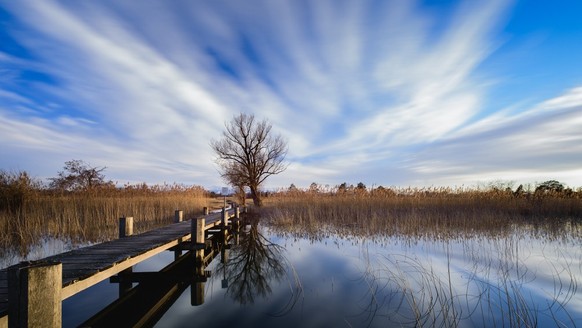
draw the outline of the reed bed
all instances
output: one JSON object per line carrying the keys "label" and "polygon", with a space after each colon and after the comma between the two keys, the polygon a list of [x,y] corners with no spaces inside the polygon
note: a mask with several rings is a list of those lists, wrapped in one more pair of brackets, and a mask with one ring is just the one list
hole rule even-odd
{"label": "reed bed", "polygon": [[441,188],[419,189],[408,188],[377,192],[363,190],[320,192],[295,190],[276,193],[268,197],[262,214],[271,232],[286,239],[307,239],[314,243],[330,243],[359,245],[363,262],[361,283],[368,287],[366,293],[357,299],[364,325],[382,323],[388,326],[440,327],[476,326],[519,327],[554,326],[566,327],[575,326],[581,322],[575,307],[579,303],[580,259],[579,245],[582,241],[582,195],[580,191],[567,193],[551,192],[518,193],[508,190],[474,190]]}
{"label": "reed bed", "polygon": [[407,188],[384,190],[380,192],[356,191],[348,192],[315,192],[305,191],[279,192],[267,198],[264,215],[273,226],[297,233],[320,237],[330,233],[358,236],[402,236],[420,238],[426,237],[437,238],[488,236],[505,234],[515,229],[527,230],[530,234],[551,232],[556,236],[563,234],[565,229],[580,235],[582,219],[582,192],[565,194],[548,192],[544,193],[529,193],[517,194],[508,190],[476,190],[441,188],[417,189]]}
{"label": "reed bed", "polygon": [[118,218],[126,216],[134,216],[134,233],[139,233],[173,222],[174,212],[178,209],[184,211],[184,220],[202,213],[204,206],[209,206],[212,201],[206,191],[199,186],[167,185],[156,186],[138,185],[127,185],[122,188],[97,188],[89,190],[70,192],[60,192],[38,188],[34,185],[25,183],[19,184],[13,179],[12,184],[2,184],[0,191],[0,258],[6,252],[16,252],[23,256],[27,254],[30,247],[44,238],[52,238],[66,240],[75,243],[86,243],[99,242],[116,238],[118,233]]}

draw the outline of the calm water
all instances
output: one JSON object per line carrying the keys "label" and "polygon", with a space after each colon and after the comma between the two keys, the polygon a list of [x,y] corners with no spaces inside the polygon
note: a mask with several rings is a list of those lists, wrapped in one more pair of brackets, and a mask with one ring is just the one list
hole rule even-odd
{"label": "calm water", "polygon": [[[164,294],[169,301],[155,324],[160,327],[350,327],[435,326],[488,327],[495,326],[582,326],[582,291],[578,291],[578,283],[582,281],[582,242],[576,238],[551,238],[522,231],[494,237],[448,239],[370,238],[331,235],[316,238],[305,235],[296,235],[264,226],[247,226],[238,243],[227,250],[223,262],[221,254],[205,269],[207,279],[193,278],[191,266],[174,274],[173,294]],[[63,302],[63,326],[77,326],[117,299],[119,292],[118,284],[105,281]],[[134,267],[133,272],[159,271],[174,260],[173,252],[166,252]],[[163,284],[161,279],[155,286]]]}

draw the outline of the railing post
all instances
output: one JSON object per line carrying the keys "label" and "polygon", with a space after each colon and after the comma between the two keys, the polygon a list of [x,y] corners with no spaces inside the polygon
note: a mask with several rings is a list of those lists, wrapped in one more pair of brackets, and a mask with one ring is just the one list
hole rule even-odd
{"label": "railing post", "polygon": [[59,262],[40,262],[36,263],[22,262],[20,264],[13,266],[8,269],[8,289],[9,294],[8,311],[8,323],[9,327],[61,327],[62,307],[61,297],[62,283],[62,264]]}
{"label": "railing post", "polygon": [[174,223],[178,223],[183,221],[183,211],[181,210],[176,210],[175,213],[174,219]]}
{"label": "railing post", "polygon": [[119,219],[119,238],[122,238],[130,236],[133,234],[133,217],[123,217]]}
{"label": "railing post", "polygon": [[201,218],[192,219],[191,222],[191,237],[192,245],[196,247],[196,244],[204,244],[205,222],[205,218],[203,217],[199,217]]}
{"label": "railing post", "polygon": [[240,220],[240,206],[238,205],[236,205],[234,210],[235,218],[236,220]]}
{"label": "railing post", "polygon": [[228,224],[228,212],[224,206],[222,209],[222,221],[223,227],[226,227]]}
{"label": "railing post", "polygon": [[208,215],[209,213],[209,208],[208,207],[204,207],[203,209],[203,213],[204,215]]}

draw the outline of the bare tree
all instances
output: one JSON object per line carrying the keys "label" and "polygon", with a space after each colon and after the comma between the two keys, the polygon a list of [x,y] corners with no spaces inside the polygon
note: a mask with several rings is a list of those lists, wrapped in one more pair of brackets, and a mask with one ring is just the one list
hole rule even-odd
{"label": "bare tree", "polygon": [[108,185],[112,185],[112,181],[106,181],[103,172],[107,167],[93,167],[87,163],[81,160],[72,160],[65,162],[64,170],[59,172],[57,178],[49,178],[50,182],[50,187],[55,189],[72,191],[87,190],[97,187],[102,187]]}
{"label": "bare tree", "polygon": [[259,190],[260,186],[269,176],[283,172],[287,167],[284,161],[288,149],[286,141],[279,135],[272,135],[271,130],[272,126],[267,120],[257,121],[253,115],[241,114],[236,116],[229,122],[225,123],[225,130],[220,140],[212,140],[210,145],[218,156],[216,161],[219,166],[223,180],[236,187],[248,186],[255,205],[262,206]]}

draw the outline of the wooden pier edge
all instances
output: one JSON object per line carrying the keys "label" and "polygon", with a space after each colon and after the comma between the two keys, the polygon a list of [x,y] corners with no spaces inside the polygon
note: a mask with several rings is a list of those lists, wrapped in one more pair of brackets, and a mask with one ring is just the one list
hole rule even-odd
{"label": "wooden pier edge", "polygon": [[[126,257],[121,261],[106,265],[101,269],[87,277],[83,277],[64,283],[65,280],[63,276],[63,283],[59,285],[60,293],[59,302],[68,298],[112,276],[130,268],[136,264],[162,252],[177,246],[192,238],[192,224],[202,222],[202,232],[219,226],[223,226],[230,218],[234,218],[238,219],[239,214],[236,207],[229,211],[223,210],[222,212],[207,214],[207,209],[203,210],[205,215],[192,219],[192,223],[180,222],[183,214],[178,209],[175,213],[175,218],[173,226],[183,229],[175,233],[175,237],[170,238],[167,242],[156,245],[152,248]],[[137,240],[143,236],[165,230],[167,226],[138,235],[132,235],[133,218],[124,218],[120,219],[119,236],[121,238],[114,241],[121,241],[125,243],[130,240]],[[8,327],[13,325],[7,308],[0,308],[0,328]],[[66,261],[59,265],[60,269],[59,274],[62,277],[65,270]],[[60,320],[59,322],[48,326],[60,326]],[[88,249],[102,244],[97,244],[83,249]],[[33,263],[40,263],[44,260],[40,260]],[[190,244],[196,244],[197,240]],[[51,256],[46,260],[50,260]],[[197,219],[202,218],[202,221]]]}
{"label": "wooden pier edge", "polygon": [[[181,240],[173,240],[173,241],[157,247],[140,255],[129,259],[119,264],[114,265],[108,269],[99,272],[89,278],[81,280],[73,284],[63,287],[61,294],[63,300],[68,298],[85,289],[122,271],[131,267],[136,264],[162,252],[181,243]],[[183,236],[184,240],[190,239],[190,234]]]}

